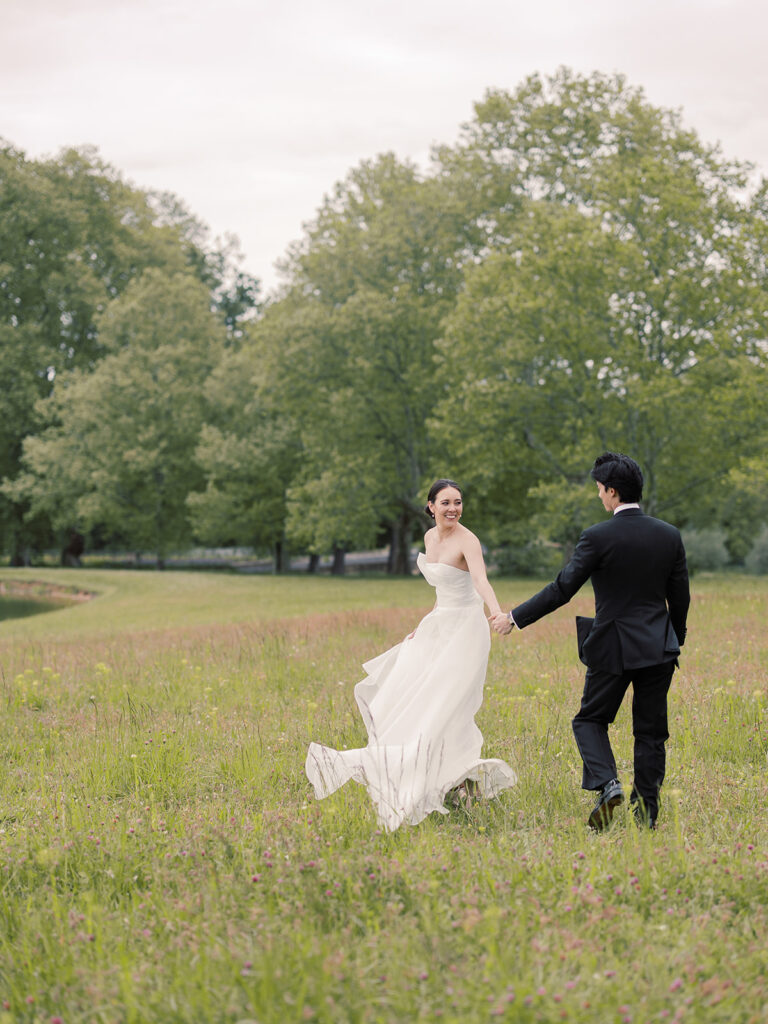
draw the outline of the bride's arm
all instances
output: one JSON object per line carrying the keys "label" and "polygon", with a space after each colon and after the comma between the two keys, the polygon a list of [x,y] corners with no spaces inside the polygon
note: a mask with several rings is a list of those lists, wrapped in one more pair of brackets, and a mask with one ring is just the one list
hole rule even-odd
{"label": "bride's arm", "polygon": [[468,530],[462,552],[467,563],[474,587],[483,599],[493,617],[501,613],[501,608],[492,586],[487,578],[487,574],[481,546],[477,537]]}

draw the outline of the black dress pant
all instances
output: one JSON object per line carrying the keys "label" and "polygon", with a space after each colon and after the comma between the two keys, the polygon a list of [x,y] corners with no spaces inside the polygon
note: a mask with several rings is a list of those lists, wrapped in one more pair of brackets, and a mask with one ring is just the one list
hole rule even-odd
{"label": "black dress pant", "polygon": [[662,664],[629,670],[619,674],[588,668],[580,709],[572,723],[576,742],[583,761],[583,775],[582,788],[596,791],[618,774],[608,735],[608,726],[614,721],[630,682],[633,686],[632,715],[634,742],[634,783],[631,800],[641,798],[649,815],[655,818],[658,811],[658,796],[665,774],[665,743],[668,738],[667,711],[667,696],[675,666],[674,660]]}

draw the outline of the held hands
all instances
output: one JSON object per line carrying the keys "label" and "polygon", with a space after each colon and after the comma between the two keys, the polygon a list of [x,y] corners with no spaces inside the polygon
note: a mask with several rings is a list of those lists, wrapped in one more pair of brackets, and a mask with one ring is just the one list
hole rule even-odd
{"label": "held hands", "polygon": [[513,629],[513,625],[507,614],[503,612],[489,616],[489,621],[494,631],[500,635],[504,636],[510,633]]}

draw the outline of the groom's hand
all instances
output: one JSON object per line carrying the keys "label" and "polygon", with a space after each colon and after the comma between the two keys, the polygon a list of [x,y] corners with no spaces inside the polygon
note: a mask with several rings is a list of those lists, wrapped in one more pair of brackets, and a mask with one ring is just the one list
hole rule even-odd
{"label": "groom's hand", "polygon": [[513,624],[506,613],[502,612],[488,618],[494,631],[503,636],[509,634],[513,628]]}

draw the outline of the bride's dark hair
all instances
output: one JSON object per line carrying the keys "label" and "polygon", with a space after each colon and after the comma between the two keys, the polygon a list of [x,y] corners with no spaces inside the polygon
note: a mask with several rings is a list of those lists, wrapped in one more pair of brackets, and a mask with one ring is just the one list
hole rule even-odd
{"label": "bride's dark hair", "polygon": [[460,494],[463,500],[463,492],[461,487],[453,480],[442,478],[434,482],[431,487],[428,494],[428,504],[423,508],[427,515],[434,519],[434,515],[429,507],[429,502],[434,503],[437,496],[442,490],[448,487],[456,488]]}

